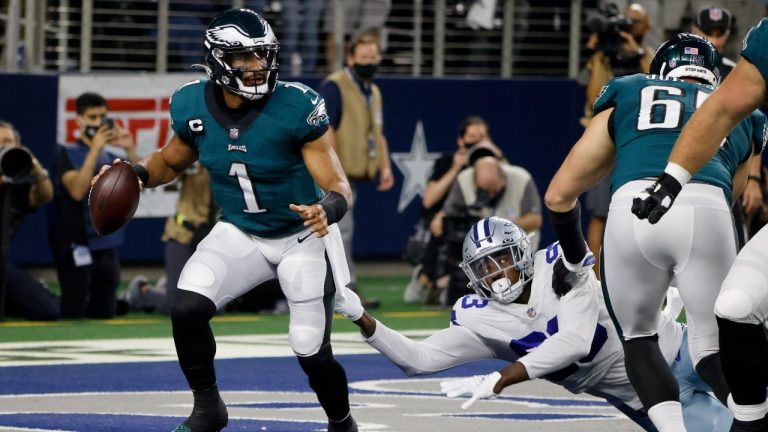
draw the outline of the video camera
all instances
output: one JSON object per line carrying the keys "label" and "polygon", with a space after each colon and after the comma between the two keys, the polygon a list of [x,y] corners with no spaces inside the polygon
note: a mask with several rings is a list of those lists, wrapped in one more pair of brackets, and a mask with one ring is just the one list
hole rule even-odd
{"label": "video camera", "polygon": [[29,175],[32,168],[32,156],[25,148],[9,146],[7,147],[0,147],[0,175],[7,177],[13,182],[15,182]]}
{"label": "video camera", "polygon": [[626,32],[630,30],[634,22],[632,18],[625,16],[614,3],[607,3],[598,10],[598,14],[594,16],[588,21],[587,25],[590,31],[598,35],[598,42],[597,49],[601,51],[611,59],[616,58],[619,53],[623,38],[618,34],[622,31]]}

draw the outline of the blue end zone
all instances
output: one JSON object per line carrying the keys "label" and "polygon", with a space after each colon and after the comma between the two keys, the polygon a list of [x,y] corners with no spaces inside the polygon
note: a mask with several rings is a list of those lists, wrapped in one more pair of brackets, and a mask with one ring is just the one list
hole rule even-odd
{"label": "blue end zone", "polygon": [[[0,369],[0,394],[16,394],[112,391],[118,392],[139,391],[188,391],[188,385],[176,361],[159,362],[5,367]],[[257,358],[216,360],[217,380],[222,391],[312,391],[296,358],[282,357],[278,358]],[[406,376],[380,354],[336,356],[345,368],[349,381],[384,379],[402,379]],[[490,372],[502,368],[505,362],[490,360],[462,366],[432,376],[463,376]]]}
{"label": "blue end zone", "polygon": [[[139,416],[99,414],[0,414],[0,427],[18,427],[60,431],[63,430],[72,431],[171,431],[185,419],[178,417]],[[225,431],[238,431],[249,432],[266,430],[272,432],[299,432],[325,430],[326,422],[295,422],[264,420],[253,420],[239,419],[230,423]]]}
{"label": "blue end zone", "polygon": [[[188,386],[176,361],[132,363],[11,367],[0,368],[0,395],[102,392],[131,392],[188,391]],[[20,427],[55,431],[168,431],[179,425],[184,418],[171,416],[127,415],[106,412],[98,413],[58,413],[53,405],[46,412],[0,414],[0,427]],[[293,357],[220,360],[216,362],[218,384],[223,393],[230,391],[312,392],[298,363]],[[563,413],[563,408],[591,408],[609,406],[605,401],[508,395],[498,399],[539,404],[543,407],[539,412],[515,413],[477,413],[435,414],[441,416],[483,419],[500,419],[542,421],[615,418],[609,414],[575,413]],[[401,380],[407,378],[400,370],[379,354],[336,356],[346,369],[350,382],[372,380]],[[246,431],[299,432],[325,430],[325,423],[306,421],[290,421],[275,419],[244,418],[230,418],[228,431]],[[319,410],[318,402],[274,400],[229,403],[230,408],[251,409]],[[433,376],[437,377],[474,375],[500,369],[507,363],[493,359],[463,366]],[[435,392],[405,392],[397,390],[383,392],[389,395],[399,394],[432,398],[442,398],[435,387]],[[359,394],[382,393],[371,390],[351,390]]]}

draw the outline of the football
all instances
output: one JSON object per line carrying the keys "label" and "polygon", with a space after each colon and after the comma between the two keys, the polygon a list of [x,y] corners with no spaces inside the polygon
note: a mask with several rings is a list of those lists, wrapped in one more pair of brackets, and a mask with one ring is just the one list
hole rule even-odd
{"label": "football", "polygon": [[139,180],[132,167],[129,163],[121,161],[110,166],[92,186],[89,195],[89,206],[91,221],[97,233],[101,235],[111,234],[125,225],[133,216],[139,203],[140,195]]}

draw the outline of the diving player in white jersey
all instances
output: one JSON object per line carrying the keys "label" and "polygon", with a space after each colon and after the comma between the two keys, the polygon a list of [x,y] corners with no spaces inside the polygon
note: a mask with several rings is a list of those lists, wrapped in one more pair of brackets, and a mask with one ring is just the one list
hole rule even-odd
{"label": "diving player in white jersey", "polygon": [[[558,272],[560,280],[568,273],[561,261],[562,253],[557,243],[533,255],[527,235],[515,223],[494,216],[477,222],[464,240],[462,267],[476,293],[460,298],[453,307],[450,326],[419,342],[412,341],[364,313],[356,322],[368,343],[396,364],[408,375],[429,374],[480,359],[497,358],[513,362],[501,371],[442,383],[443,391],[450,397],[470,395],[470,399],[461,406],[465,409],[481,398],[495,397],[508,385],[538,378],[544,378],[574,393],[587,393],[605,399],[646,430],[656,432],[627,376],[621,345],[602,298],[600,285],[589,265],[580,273],[565,276],[565,284],[553,282],[553,275]],[[731,418],[727,408],[711,395],[709,387],[696,375],[688,355],[686,329],[668,314],[662,314],[659,330],[659,345],[678,381],[686,426],[693,431],[727,431]]]}

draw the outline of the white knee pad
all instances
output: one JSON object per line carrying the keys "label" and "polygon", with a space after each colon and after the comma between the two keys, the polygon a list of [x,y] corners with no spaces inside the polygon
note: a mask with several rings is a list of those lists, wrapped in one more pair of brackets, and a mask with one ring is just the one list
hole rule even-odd
{"label": "white knee pad", "polygon": [[291,347],[296,355],[302,357],[310,356],[316,354],[319,350],[322,344],[323,338],[323,328],[318,329],[307,326],[291,326],[289,329],[289,340]]}
{"label": "white knee pad", "polygon": [[755,320],[753,314],[754,303],[748,294],[738,289],[732,288],[721,292],[718,297],[715,304],[715,313],[718,317],[741,323],[751,323],[756,324],[760,322]]}

